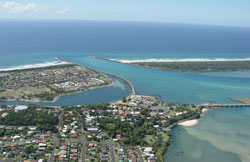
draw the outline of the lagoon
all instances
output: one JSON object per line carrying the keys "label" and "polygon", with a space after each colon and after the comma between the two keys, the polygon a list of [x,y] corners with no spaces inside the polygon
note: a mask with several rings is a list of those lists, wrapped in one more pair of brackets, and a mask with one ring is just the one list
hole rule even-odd
{"label": "lagoon", "polygon": [[[131,81],[134,85],[138,94],[158,96],[162,101],[169,103],[206,103],[210,102],[225,103],[235,103],[227,99],[230,97],[237,98],[250,96],[250,72],[191,73],[172,72],[148,69],[88,58],[93,55],[106,58],[129,60],[136,59],[185,59],[189,58],[208,59],[222,58],[229,59],[242,59],[250,57],[250,28],[220,27],[196,25],[119,22],[121,23],[110,22],[72,21],[71,23],[46,21],[32,22],[26,22],[0,22],[0,68],[5,68],[38,63],[51,62],[55,60],[55,57],[62,57],[70,61],[101,70],[119,75]],[[208,162],[213,161],[232,162],[247,161],[250,134],[249,125],[249,108],[241,108],[239,109],[229,108],[227,109],[215,110],[207,112],[201,119],[197,126],[186,128],[178,126],[173,132],[174,141],[165,155],[165,160],[169,162]],[[120,81],[119,86],[108,87],[101,89],[97,89],[78,94],[62,97],[57,102],[58,105],[79,104],[94,104],[102,102],[107,102],[118,99],[130,93],[130,89],[127,86],[124,90],[121,85],[125,85]]]}

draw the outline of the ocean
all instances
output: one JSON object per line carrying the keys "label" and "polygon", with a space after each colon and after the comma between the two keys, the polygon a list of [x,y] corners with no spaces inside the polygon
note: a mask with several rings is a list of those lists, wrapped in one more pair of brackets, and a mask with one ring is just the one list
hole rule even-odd
{"label": "ocean", "polygon": [[[90,58],[89,56],[97,56],[107,58],[127,60],[144,59],[239,59],[250,58],[250,28],[196,25],[149,23],[90,21],[0,21],[0,69],[40,63],[54,62],[56,57],[62,57],[70,61],[119,75],[128,79],[133,83],[138,94],[153,95],[168,103],[206,103],[210,102],[223,103],[233,103],[227,97],[250,97],[250,72],[185,73],[154,70]],[[206,113],[200,120],[198,125],[191,127],[183,127],[179,126],[173,130],[173,137],[174,141],[164,156],[166,161],[171,162],[185,161],[192,162],[203,162],[216,161],[227,162],[250,161],[249,150],[250,145],[245,141],[249,141],[250,134],[249,125],[250,121],[248,108],[230,108],[226,109],[213,110]],[[61,97],[54,105],[67,105],[94,104],[116,100],[130,93],[130,88],[120,80],[116,80],[115,84],[110,87],[92,90],[78,94]],[[21,102],[12,102],[9,104],[26,104]]]}

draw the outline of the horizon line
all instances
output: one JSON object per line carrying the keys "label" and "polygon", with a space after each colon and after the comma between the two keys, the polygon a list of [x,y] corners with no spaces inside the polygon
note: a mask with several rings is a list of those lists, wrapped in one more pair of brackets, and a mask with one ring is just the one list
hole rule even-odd
{"label": "horizon line", "polygon": [[250,28],[250,26],[242,25],[231,25],[213,24],[195,23],[188,23],[172,22],[154,21],[145,21],[121,20],[105,20],[87,19],[32,19],[28,18],[22,19],[11,18],[11,19],[0,18],[0,22],[22,22],[37,21],[35,22],[44,21],[42,22],[46,21],[50,22],[51,21],[59,21],[64,22],[69,21],[90,22],[106,22],[123,23],[139,23],[144,24],[142,23],[149,24],[147,23],[154,24],[160,24],[185,25],[190,25],[203,26],[220,27],[226,27],[243,28]]}

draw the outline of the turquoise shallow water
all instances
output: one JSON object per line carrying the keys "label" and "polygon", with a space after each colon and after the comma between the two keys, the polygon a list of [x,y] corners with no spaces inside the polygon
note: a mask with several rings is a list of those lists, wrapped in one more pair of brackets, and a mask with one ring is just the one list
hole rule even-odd
{"label": "turquoise shallow water", "polygon": [[[1,61],[5,63],[1,67],[13,67],[13,63],[15,66],[49,61],[54,61],[56,57],[63,57],[67,60],[71,61],[115,74],[120,75],[130,80],[135,86],[138,94],[153,95],[157,96],[165,102],[182,103],[205,103],[209,102],[226,103],[232,103],[232,101],[228,100],[228,97],[243,97],[250,96],[250,72],[237,72],[215,73],[187,73],[163,71],[141,68],[124,64],[121,64],[107,61],[90,58],[87,56],[94,55],[99,55],[95,53],[37,53],[35,54],[30,54],[20,55],[13,55],[1,57]],[[118,55],[114,53],[112,54],[98,54],[108,58],[113,58]],[[142,58],[153,56],[149,54],[145,54]],[[23,61],[25,62],[20,61],[23,57],[28,58]],[[141,53],[136,56],[139,57]],[[129,58],[130,54],[126,57]]]}
{"label": "turquoise shallow water", "polygon": [[233,103],[226,97],[238,97],[249,96],[250,94],[249,78],[250,74],[249,72],[244,72],[244,76],[240,71],[242,77],[238,77],[238,72],[229,72],[226,76],[207,73],[187,73],[175,72],[163,71],[141,68],[133,66],[111,62],[84,57],[70,57],[69,60],[83,64],[92,67],[113,73],[120,75],[128,79],[135,85],[137,93],[142,94],[151,95],[155,95],[161,98],[164,102],[185,103],[205,103],[209,102],[226,103]]}
{"label": "turquoise shallow water", "polygon": [[[0,21],[0,68],[54,61],[56,57],[62,57],[75,62],[95,68],[120,75],[128,79],[135,85],[138,94],[153,95],[157,96],[162,100],[166,102],[183,103],[205,103],[209,102],[226,103],[232,103],[226,97],[243,97],[250,96],[250,72],[206,73],[184,73],[161,71],[141,68],[98,60],[88,58],[88,56],[95,55],[102,57],[117,59],[143,59],[154,58],[158,59],[165,58],[181,59],[186,58],[226,58],[230,59],[235,58],[250,58],[250,28],[221,27],[200,25],[152,23],[121,22],[75,21]],[[174,142],[171,146],[166,155],[166,162],[212,162],[210,161],[227,162],[250,161],[248,157],[250,129],[249,128],[249,109],[233,109],[228,109],[216,110],[208,112],[201,120],[200,124],[194,127],[187,128],[177,127],[173,133]],[[110,87],[88,91],[80,94],[65,96],[59,99],[55,104],[63,105],[72,104],[86,104],[112,101],[131,92],[121,81]]]}
{"label": "turquoise shallow water", "polygon": [[201,119],[198,125],[190,127],[183,127],[179,126],[173,131],[173,135],[174,141],[165,155],[165,161],[169,162],[181,162],[185,161],[200,162],[209,162],[213,161],[230,162],[249,162],[250,160],[250,108],[223,108],[225,109],[213,110],[205,113],[205,114]]}
{"label": "turquoise shallow water", "polygon": [[[33,60],[36,63],[48,61],[54,61],[55,57],[63,57],[67,60],[122,76],[130,80],[135,86],[138,94],[151,95],[155,95],[165,102],[184,103],[205,103],[209,102],[226,103],[233,103],[226,97],[243,97],[250,96],[250,72],[231,72],[209,73],[187,73],[163,71],[148,69],[90,58],[87,56],[94,55],[87,53],[40,53],[31,55],[25,60],[25,64],[32,64]],[[249,143],[244,141],[250,141],[250,131],[249,127],[250,119],[250,109],[246,108],[237,109],[232,108],[209,111],[202,118],[197,126],[185,128],[183,127],[177,127],[173,132],[174,141],[165,155],[165,161],[170,162],[208,162],[213,161],[228,162],[249,161]],[[112,87],[92,90],[79,94],[61,97],[54,105],[64,105],[93,104],[112,101],[118,99],[130,93],[129,87],[121,81],[117,81]],[[115,58],[110,55],[101,54],[108,58]],[[12,104],[25,104],[22,102],[12,102]],[[5,58],[7,60],[15,55],[13,55]],[[5,67],[12,67],[6,63]],[[18,62],[22,66],[24,63]],[[21,57],[19,55],[15,57]]]}

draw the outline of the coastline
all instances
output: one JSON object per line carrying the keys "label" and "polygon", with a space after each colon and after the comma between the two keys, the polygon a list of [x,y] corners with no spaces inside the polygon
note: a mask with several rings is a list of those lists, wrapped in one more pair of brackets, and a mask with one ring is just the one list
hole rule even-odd
{"label": "coastline", "polygon": [[[217,58],[213,59],[199,58],[187,59],[189,58],[179,59],[171,59],[165,58],[167,59],[149,59],[133,60],[126,60],[112,59],[108,59],[106,60],[117,62],[129,64],[132,63],[139,63],[154,62],[158,63],[159,61],[159,63],[164,62],[222,62],[239,61],[250,61],[250,58],[245,58],[233,59]],[[95,58],[97,58],[96,56]]]}
{"label": "coastline", "polygon": [[200,119],[204,114],[206,112],[210,110],[207,108],[203,108],[202,110],[201,117],[198,119],[187,120],[182,122],[178,123],[178,125],[186,127],[194,126],[199,124]]}
{"label": "coastline", "polygon": [[234,98],[228,97],[229,100],[237,102],[244,104],[250,104],[250,97]]}
{"label": "coastline", "polygon": [[0,102],[5,102],[16,101],[27,102],[40,103],[38,102],[49,103],[53,103],[57,101],[60,97],[69,95],[81,93],[91,90],[100,88],[104,88],[107,87],[112,86],[113,82],[111,83],[110,83],[106,85],[94,87],[91,87],[82,91],[74,92],[63,94],[61,94],[55,97],[52,101],[40,100],[36,99],[32,100],[3,100],[5,101],[0,100]]}
{"label": "coastline", "polygon": [[[172,125],[173,127],[171,129],[178,125],[184,126],[186,127],[190,126],[194,126],[198,124],[199,123],[199,119],[195,119],[191,120],[187,120],[183,122],[179,123],[177,122]],[[32,101],[28,100],[31,102],[39,102],[52,103],[54,102],[62,96],[68,95],[72,94],[81,93],[85,91],[92,90],[90,89],[102,88],[102,86],[98,87],[92,87],[83,91],[82,91],[71,93],[60,95],[56,97],[55,97],[53,101],[38,101],[40,100],[36,101]],[[113,77],[117,77],[117,75],[112,74],[98,70],[87,67],[87,68],[110,75],[115,76]],[[170,145],[172,141],[171,135],[170,138],[168,142],[170,142],[165,145],[165,151],[163,152],[166,152],[168,148],[169,144]],[[129,82],[130,83],[127,79],[123,78],[118,76],[119,78],[123,80],[127,83]],[[202,114],[209,110],[205,108],[203,110],[202,108],[202,113],[200,114]],[[113,84],[111,83],[108,85],[103,86],[103,87],[110,86],[110,84]],[[82,66],[84,65],[79,65]],[[70,63],[69,61],[68,63]]]}
{"label": "coastline", "polygon": [[191,119],[193,120],[189,120],[182,122],[181,122],[177,124],[185,127],[194,126],[198,124],[199,123],[199,119]]}
{"label": "coastline", "polygon": [[35,64],[23,65],[15,67],[5,68],[0,69],[0,73],[3,72],[8,72],[12,71],[25,70],[33,69],[42,68],[51,67],[60,65],[64,65],[73,64],[65,61],[60,60],[57,58],[56,58],[58,61],[47,62]]}
{"label": "coastline", "polygon": [[[37,64],[32,65],[28,65],[20,66],[22,68],[14,68],[2,69],[3,71],[0,69],[0,73],[2,72],[2,73],[14,71],[24,70],[37,69],[42,68],[46,68],[63,65],[76,65],[81,66],[94,71],[104,74],[109,75],[122,80],[127,84],[128,84],[132,91],[130,95],[136,94],[135,88],[133,84],[128,80],[122,77],[115,74],[110,73],[106,72],[96,69],[88,67],[83,65],[68,61],[61,57],[56,57],[56,60],[60,61],[58,62],[56,61],[52,62]],[[19,101],[28,102],[32,102],[36,103],[40,102],[47,103],[53,103],[57,101],[60,97],[69,95],[81,93],[91,90],[99,88],[103,88],[105,87],[112,86],[113,82],[113,78],[112,80],[111,78],[112,82],[105,85],[93,87],[90,87],[81,91],[67,93],[63,94],[58,94],[57,97],[56,95],[52,101],[36,99],[30,100],[25,99],[21,100],[12,99],[4,100],[0,100],[0,102]]]}
{"label": "coastline", "polygon": [[[167,128],[170,128],[171,130],[171,134],[172,132],[172,128],[173,130],[176,126],[189,127],[198,125],[201,118],[206,112],[212,110],[208,108],[203,108],[201,112],[201,114],[199,118],[197,119],[185,120],[181,122],[177,121],[178,122],[174,123]],[[163,155],[168,151],[168,147],[172,144],[173,140],[172,136],[170,133],[170,137],[168,142],[165,147],[165,151],[164,151]]]}
{"label": "coastline", "polygon": [[250,58],[237,58],[233,59],[223,58],[216,58],[212,59],[204,58],[193,58],[191,59],[187,58],[179,59],[173,58],[153,59],[155,58],[150,59],[130,60],[114,59],[91,56],[91,58],[93,58],[108,61],[117,63],[130,65],[138,67],[147,68],[157,70],[169,71],[178,72],[222,72],[243,71],[250,71]]}

